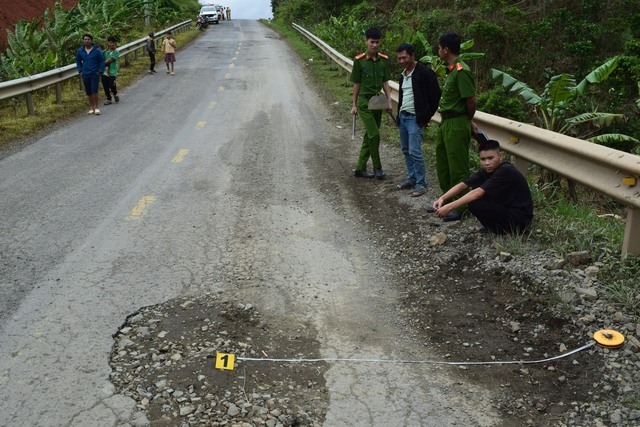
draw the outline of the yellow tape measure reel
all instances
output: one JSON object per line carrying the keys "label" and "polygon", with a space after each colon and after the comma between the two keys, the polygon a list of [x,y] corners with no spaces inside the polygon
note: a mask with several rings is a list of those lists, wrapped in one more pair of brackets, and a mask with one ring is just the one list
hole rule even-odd
{"label": "yellow tape measure reel", "polygon": [[600,330],[596,332],[593,337],[596,342],[601,346],[607,348],[618,348],[623,345],[625,340],[623,335],[617,331],[604,329],[606,330]]}

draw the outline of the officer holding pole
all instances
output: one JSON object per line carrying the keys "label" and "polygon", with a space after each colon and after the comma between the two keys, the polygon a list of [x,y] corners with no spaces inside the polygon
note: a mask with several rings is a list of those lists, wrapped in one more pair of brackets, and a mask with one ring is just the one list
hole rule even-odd
{"label": "officer holding pole", "polygon": [[[369,110],[369,101],[372,97],[378,95],[382,89],[386,95],[389,111],[393,109],[390,93],[389,81],[391,77],[388,56],[378,52],[382,35],[380,30],[376,28],[371,28],[365,31],[365,40],[367,51],[355,57],[351,77],[353,84],[353,101],[351,113],[360,116],[365,128],[362,144],[354,173],[357,178],[370,178],[385,179],[385,174],[382,168],[379,151],[382,110]],[[367,172],[367,163],[370,157],[373,165],[373,174]]]}

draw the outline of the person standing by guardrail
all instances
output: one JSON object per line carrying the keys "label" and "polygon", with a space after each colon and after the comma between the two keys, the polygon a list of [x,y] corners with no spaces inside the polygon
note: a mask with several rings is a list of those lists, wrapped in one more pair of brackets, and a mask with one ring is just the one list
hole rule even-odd
{"label": "person standing by guardrail", "polygon": [[[441,190],[445,193],[455,185],[468,177],[470,173],[469,166],[469,145],[472,137],[473,125],[472,120],[475,114],[477,104],[475,82],[469,67],[459,59],[460,53],[461,38],[459,34],[453,32],[442,35],[439,40],[438,53],[439,57],[448,64],[446,76],[438,109],[442,119],[438,128],[435,146],[437,176]],[[453,210],[447,215],[442,217],[443,221],[456,221],[462,218],[462,210]]]}
{"label": "person standing by guardrail", "polygon": [[397,190],[411,189],[410,196],[415,197],[422,196],[427,190],[426,167],[422,149],[423,130],[429,123],[438,108],[441,92],[435,72],[419,62],[415,61],[415,50],[413,45],[409,43],[402,43],[396,50],[397,59],[403,70],[400,76],[399,87],[398,114],[397,119],[400,136],[401,149],[404,155],[407,174],[405,181],[396,185]]}
{"label": "person standing by guardrail", "polygon": [[105,70],[104,56],[100,48],[94,45],[92,35],[87,33],[83,35],[83,45],[78,50],[76,54],[76,65],[78,72],[81,76],[90,107],[88,114],[100,115],[100,111],[98,108],[98,95],[100,76]]}
{"label": "person standing by guardrail", "polygon": [[227,20],[231,20],[231,9],[230,7],[226,7],[226,18]]}
{"label": "person standing by guardrail", "polygon": [[116,79],[119,67],[119,52],[116,48],[116,37],[110,35],[107,39],[107,48],[103,53],[105,61],[105,73],[101,76],[102,80],[102,83],[106,98],[104,104],[108,105],[112,103],[111,98],[113,96],[116,103],[120,102],[117,94]]}
{"label": "person standing by guardrail", "polygon": [[[351,80],[353,84],[353,101],[351,113],[360,116],[365,126],[365,131],[362,144],[354,173],[357,178],[370,178],[385,179],[385,174],[382,168],[379,151],[382,110],[369,110],[368,105],[370,98],[379,94],[383,89],[388,101],[388,110],[392,111],[393,107],[390,95],[390,87],[388,82],[391,78],[388,56],[379,52],[382,33],[378,28],[368,28],[365,33],[365,40],[367,51],[356,56],[352,67]],[[367,173],[367,161],[371,158],[374,170],[373,174]]]}
{"label": "person standing by guardrail", "polygon": [[151,74],[156,74],[155,68],[156,60],[155,56],[156,50],[154,34],[153,32],[148,32],[148,38],[146,44],[146,50],[149,56],[150,60],[150,65],[148,73]]}

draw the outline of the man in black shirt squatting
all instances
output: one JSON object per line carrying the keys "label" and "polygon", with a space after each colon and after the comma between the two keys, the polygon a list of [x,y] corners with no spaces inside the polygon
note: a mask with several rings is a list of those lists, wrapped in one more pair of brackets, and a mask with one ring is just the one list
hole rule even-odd
{"label": "man in black shirt squatting", "polygon": [[[479,230],[491,232],[496,234],[517,233],[522,232],[531,223],[533,216],[533,204],[529,188],[526,179],[511,163],[503,161],[503,153],[498,142],[492,139],[480,144],[478,150],[482,168],[466,180],[457,184],[432,204],[437,216],[443,218],[453,210],[467,204],[470,212],[477,218],[484,228]],[[473,189],[447,205],[446,201],[464,192],[469,188]]]}

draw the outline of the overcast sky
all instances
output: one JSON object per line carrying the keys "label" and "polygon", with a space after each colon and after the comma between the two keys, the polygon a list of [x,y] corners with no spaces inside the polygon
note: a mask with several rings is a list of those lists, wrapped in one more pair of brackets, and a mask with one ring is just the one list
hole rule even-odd
{"label": "overcast sky", "polygon": [[271,4],[271,0],[211,0],[213,1],[198,0],[202,4],[219,4],[225,7],[231,7],[231,19],[249,19],[272,18]]}

